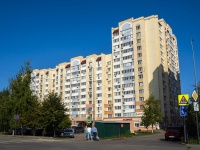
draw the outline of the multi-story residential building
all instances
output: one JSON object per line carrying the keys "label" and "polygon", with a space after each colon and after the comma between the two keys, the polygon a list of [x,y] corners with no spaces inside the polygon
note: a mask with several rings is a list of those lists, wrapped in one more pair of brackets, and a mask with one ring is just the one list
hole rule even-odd
{"label": "multi-story residential building", "polygon": [[170,27],[163,19],[158,19],[158,16],[154,15],[146,18],[143,17],[135,19],[131,18],[120,22],[117,27],[111,29],[112,35],[112,54],[91,55],[84,58],[80,56],[78,57],[72,58],[70,62],[62,63],[57,66],[53,69],[33,70],[32,77],[32,84],[31,86],[37,96],[42,100],[50,91],[59,93],[66,103],[71,118],[74,122],[81,121],[86,121],[86,115],[90,114],[94,120],[115,121],[127,121],[131,123],[131,129],[135,130],[141,128],[140,124],[143,113],[143,102],[152,94],[161,101],[161,108],[164,118],[163,125],[175,124],[179,124],[179,110],[177,102],[177,95],[180,94],[180,82],[177,40]]}

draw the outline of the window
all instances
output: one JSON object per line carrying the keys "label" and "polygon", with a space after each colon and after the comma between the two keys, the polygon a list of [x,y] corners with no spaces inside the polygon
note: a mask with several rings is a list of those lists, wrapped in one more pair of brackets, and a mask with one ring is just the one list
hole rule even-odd
{"label": "window", "polygon": [[139,33],[136,33],[136,37],[137,37],[141,36],[141,32],[137,32]]}
{"label": "window", "polygon": [[138,60],[138,64],[142,64],[142,60]]}
{"label": "window", "polygon": [[139,82],[139,86],[143,86],[143,82]]}
{"label": "window", "polygon": [[142,57],[142,53],[138,53],[138,55],[137,53],[138,57]]}
{"label": "window", "polygon": [[108,104],[112,104],[112,101],[108,101]]}
{"label": "window", "polygon": [[139,93],[144,93],[144,90],[142,88],[140,91],[139,89]]}
{"label": "window", "polygon": [[108,118],[112,118],[112,114],[108,114]]}
{"label": "window", "polygon": [[102,87],[97,87],[97,90],[102,90]]}
{"label": "window", "polygon": [[144,105],[140,105],[140,109],[144,109]]}
{"label": "window", "polygon": [[115,106],[115,110],[120,110],[121,108],[121,106]]}
{"label": "window", "polygon": [[117,96],[121,94],[120,92],[115,92],[114,95]]}
{"label": "window", "polygon": [[135,127],[139,127],[139,121],[135,121],[134,124]]}
{"label": "window", "polygon": [[140,102],[141,101],[144,101],[144,97],[139,97]]}
{"label": "window", "polygon": [[141,43],[141,39],[137,39],[137,43]]}
{"label": "window", "polygon": [[115,113],[115,117],[121,117],[121,113]]}
{"label": "window", "polygon": [[121,99],[115,99],[115,102],[121,102]]}
{"label": "window", "polygon": [[119,38],[115,39],[114,38],[113,43],[119,42]]}
{"label": "window", "polygon": [[113,95],[110,94],[108,94],[108,98],[109,98]]}
{"label": "window", "polygon": [[102,97],[102,94],[100,93],[95,96],[99,97]]}
{"label": "window", "polygon": [[86,64],[83,64],[80,66],[85,67],[86,67]]}
{"label": "window", "polygon": [[137,27],[136,25],[136,30],[139,30],[140,29],[140,25],[138,25]]}
{"label": "window", "polygon": [[97,71],[103,70],[102,69],[102,67],[97,67]]}
{"label": "window", "polygon": [[137,46],[137,50],[141,50],[143,48],[141,46]]}
{"label": "window", "polygon": [[139,77],[137,78],[142,79],[143,78],[143,74],[137,76]]}
{"label": "window", "polygon": [[142,66],[141,68],[140,66],[138,69],[139,72],[142,72],[143,70]]}

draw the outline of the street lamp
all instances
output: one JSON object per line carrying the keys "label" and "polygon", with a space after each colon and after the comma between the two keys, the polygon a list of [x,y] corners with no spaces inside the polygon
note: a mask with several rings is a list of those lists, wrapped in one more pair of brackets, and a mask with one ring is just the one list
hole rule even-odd
{"label": "street lamp", "polygon": [[[198,90],[196,76],[196,68],[194,54],[193,41],[192,37],[191,40],[191,45],[192,49],[193,59],[194,70],[194,74],[195,86],[197,94],[198,96]],[[198,111],[196,111],[196,120],[197,132],[198,140],[198,144],[200,144],[199,136],[199,132],[198,121]],[[197,102],[198,105],[198,100],[196,100]]]}

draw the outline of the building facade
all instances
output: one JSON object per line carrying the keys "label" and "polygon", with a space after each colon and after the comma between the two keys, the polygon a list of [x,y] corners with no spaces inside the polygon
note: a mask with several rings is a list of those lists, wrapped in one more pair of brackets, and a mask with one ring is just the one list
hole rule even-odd
{"label": "building facade", "polygon": [[180,76],[178,54],[177,40],[170,27],[163,19],[158,19],[158,16],[154,15],[146,18],[142,17],[135,19],[131,18],[120,22],[117,27],[111,29],[112,45],[112,53],[107,55],[103,54],[99,55],[91,55],[84,58],[82,56],[71,58],[70,62],[65,62],[60,64],[53,69],[33,70],[31,88],[41,101],[50,92],[56,92],[61,95],[68,108],[68,113],[75,124],[82,121],[86,121],[86,116],[91,115],[93,120],[116,121],[123,121],[130,122],[132,131],[143,127],[140,124],[143,113],[143,102],[148,98],[150,94],[154,94],[161,102],[161,108],[163,115],[163,125],[166,126],[170,124],[179,124],[179,110],[177,102],[177,95],[180,94]]}

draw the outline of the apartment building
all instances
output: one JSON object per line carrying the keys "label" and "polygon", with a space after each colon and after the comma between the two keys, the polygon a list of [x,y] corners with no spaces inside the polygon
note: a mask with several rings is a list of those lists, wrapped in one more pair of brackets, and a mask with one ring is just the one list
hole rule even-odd
{"label": "apartment building", "polygon": [[98,55],[93,54],[84,58],[80,56],[71,59],[70,62],[64,62],[52,69],[33,70],[31,88],[41,101],[50,92],[55,92],[59,93],[66,104],[68,109],[68,113],[74,124],[82,121],[86,121],[86,117],[89,113],[94,120],[113,121],[123,121],[130,122],[132,130],[142,129],[143,128],[140,124],[143,113],[143,102],[148,98],[150,94],[154,94],[161,102],[161,107],[164,119],[162,124],[165,125],[174,124],[178,124],[180,120],[179,114],[179,110],[177,102],[177,95],[180,94],[180,83],[179,66],[177,40],[170,27],[163,19],[158,19],[157,14],[149,17],[142,17],[135,19],[131,18],[118,23],[117,27],[111,29],[112,47],[112,53],[107,55],[104,54]]}

